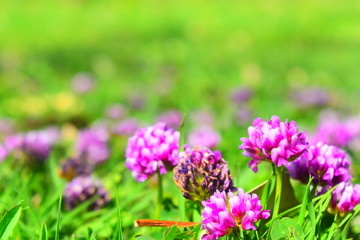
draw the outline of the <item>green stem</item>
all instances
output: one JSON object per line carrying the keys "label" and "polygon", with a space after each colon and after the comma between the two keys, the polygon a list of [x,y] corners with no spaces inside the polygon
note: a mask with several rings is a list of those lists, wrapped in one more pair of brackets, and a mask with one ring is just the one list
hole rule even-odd
{"label": "green stem", "polygon": [[158,199],[157,203],[159,207],[160,206],[161,207],[163,199],[163,189],[162,176],[158,171]]}
{"label": "green stem", "polygon": [[162,179],[162,175],[158,172],[157,171],[158,182],[158,186],[157,184],[158,190],[158,194],[156,206],[155,219],[158,219],[160,217],[161,207],[162,209],[163,196],[163,192]]}
{"label": "green stem", "polygon": [[181,191],[180,190],[178,194],[179,196],[179,206],[180,220],[182,221],[186,221],[185,199],[183,196]]}
{"label": "green stem", "polygon": [[275,198],[273,214],[273,218],[277,217],[278,213],[279,213],[280,203],[281,196],[282,184],[282,172],[280,167],[276,167],[275,165],[276,181]]}

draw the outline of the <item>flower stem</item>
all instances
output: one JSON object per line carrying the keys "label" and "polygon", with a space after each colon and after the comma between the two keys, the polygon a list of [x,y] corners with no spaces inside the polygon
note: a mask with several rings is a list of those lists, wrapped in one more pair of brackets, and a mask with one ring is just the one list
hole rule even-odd
{"label": "flower stem", "polygon": [[158,172],[157,172],[158,182],[158,196],[157,200],[156,207],[155,219],[158,219],[160,216],[160,212],[162,207],[163,195],[162,177],[162,175]]}
{"label": "flower stem", "polygon": [[280,203],[281,196],[282,184],[282,172],[280,167],[278,167],[274,166],[276,175],[276,181],[275,198],[273,214],[273,218],[277,217],[278,213],[279,213]]}
{"label": "flower stem", "polygon": [[162,176],[158,171],[158,199],[157,203],[159,207],[160,206],[161,207],[163,199],[163,189]]}

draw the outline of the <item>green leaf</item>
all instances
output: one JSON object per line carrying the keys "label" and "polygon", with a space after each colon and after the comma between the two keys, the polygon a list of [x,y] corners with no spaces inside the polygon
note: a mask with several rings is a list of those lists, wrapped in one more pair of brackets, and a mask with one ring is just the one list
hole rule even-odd
{"label": "green leaf", "polygon": [[315,239],[316,223],[315,211],[314,206],[312,201],[310,201],[307,205],[308,215],[309,213],[311,227],[309,228],[311,229],[310,232],[309,239]]}
{"label": "green leaf", "polygon": [[200,239],[200,235],[199,233],[201,229],[201,224],[196,225],[198,226],[192,227],[194,228],[190,231],[177,232],[175,236],[175,239],[190,239],[194,240],[196,239]]}
{"label": "green leaf", "polygon": [[88,229],[88,239],[91,240],[96,240],[96,234],[90,226]]}
{"label": "green leaf", "polygon": [[60,219],[61,207],[62,199],[62,195],[60,195],[58,205],[58,210],[56,222],[56,229],[55,236],[55,240],[59,240],[60,224]]}
{"label": "green leaf", "polygon": [[47,228],[45,222],[42,222],[42,224],[40,234],[39,240],[46,240],[48,239],[48,235]]}
{"label": "green leaf", "polygon": [[17,223],[18,223],[22,211],[22,207],[19,205],[17,205],[13,207],[8,211],[6,212],[2,219],[0,223],[0,238],[1,240],[5,240],[8,239]]}
{"label": "green leaf", "polygon": [[118,230],[117,228],[118,238],[119,240],[123,240],[122,229],[121,212],[120,210],[119,197],[117,189],[115,190],[116,194],[116,203],[118,219]]}
{"label": "green leaf", "polygon": [[275,221],[272,226],[271,231],[271,239],[274,240],[288,239],[291,240],[300,240],[304,239],[305,235],[302,229],[295,220],[286,217]]}
{"label": "green leaf", "polygon": [[301,206],[300,214],[299,215],[298,224],[301,225],[302,225],[305,219],[306,214],[306,210],[309,203],[310,202],[312,201],[310,191],[310,187],[312,180],[312,178],[310,178],[305,192]]}
{"label": "green leaf", "polygon": [[360,205],[358,205],[358,206],[355,210],[354,214],[349,219],[344,228],[342,232],[341,237],[343,239],[348,239],[346,238],[350,225],[350,224],[355,216],[360,212]]}
{"label": "green leaf", "polygon": [[178,208],[179,208],[180,220],[182,221],[186,221],[186,217],[185,198],[184,198],[182,193],[180,189],[178,192],[179,205]]}
{"label": "green leaf", "polygon": [[[79,215],[81,216],[84,211],[93,203],[96,196],[93,196],[93,197],[80,204],[73,209],[68,213],[65,214],[62,218],[62,226],[64,226],[74,224],[74,219],[76,219]],[[61,208],[61,204],[60,204],[59,208],[60,210]],[[57,213],[60,214],[60,212]]]}
{"label": "green leaf", "polygon": [[337,221],[337,215],[335,215],[335,217],[331,226],[329,229],[327,239],[328,240],[334,239],[334,237],[336,234],[336,224],[337,226],[336,221],[337,223],[336,219]]}
{"label": "green leaf", "polygon": [[276,180],[276,176],[274,172],[273,172],[272,176],[269,179],[267,184],[265,185],[264,190],[261,197],[261,202],[265,205],[262,207],[266,208],[267,203],[275,187]]}
{"label": "green leaf", "polygon": [[89,239],[92,240],[96,240],[97,238],[96,237],[96,233],[94,232],[91,234]]}
{"label": "green leaf", "polygon": [[178,229],[176,225],[175,225],[170,228],[168,230],[165,235],[164,239],[169,240],[174,240],[175,238],[176,232],[177,234]]}
{"label": "green leaf", "polygon": [[139,235],[134,238],[137,240],[156,240],[156,239],[146,236],[142,235]]}
{"label": "green leaf", "polygon": [[184,114],[183,115],[179,131],[180,132],[179,147],[180,151],[179,152],[180,155],[180,152],[183,150],[185,138],[184,137],[184,128],[186,117],[186,113]]}

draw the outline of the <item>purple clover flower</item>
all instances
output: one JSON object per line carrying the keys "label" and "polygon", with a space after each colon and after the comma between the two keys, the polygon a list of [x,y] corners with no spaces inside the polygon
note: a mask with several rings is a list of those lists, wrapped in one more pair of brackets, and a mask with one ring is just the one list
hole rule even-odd
{"label": "purple clover flower", "polygon": [[79,94],[84,94],[89,92],[94,88],[95,84],[95,80],[93,77],[86,73],[77,73],[73,78],[71,82],[71,86],[73,90],[74,91]]}
{"label": "purple clover flower", "polygon": [[360,137],[360,115],[354,115],[356,116],[352,116],[346,119],[344,123],[347,127],[348,131],[352,132],[351,133],[352,138],[356,138]]}
{"label": "purple clover flower", "polygon": [[335,189],[332,194],[331,202],[330,203],[332,208],[335,212],[346,213],[352,211],[355,207],[356,205],[360,204],[360,186],[359,184],[353,185],[348,181],[349,182],[343,182],[338,185]]}
{"label": "purple clover flower", "polygon": [[343,182],[349,181],[351,178],[349,171],[350,162],[345,152],[339,149],[338,147],[325,144],[321,142],[316,143],[318,144],[310,145],[309,152],[305,153],[298,159],[291,163],[287,166],[290,176],[295,179],[300,180],[301,182],[306,184],[308,181],[310,176],[314,177],[313,183],[317,185],[325,186],[329,186],[331,187]]}
{"label": "purple clover flower", "polygon": [[129,118],[122,121],[121,120],[118,124],[117,123],[113,129],[113,133],[117,135],[124,136],[130,136],[134,135],[136,131],[140,128],[140,124],[139,123],[136,119],[132,118]]}
{"label": "purple clover flower", "polygon": [[22,147],[23,151],[30,157],[35,159],[40,162],[44,162],[48,157],[51,151],[52,147],[58,140],[60,136],[60,131],[56,128],[52,127],[41,131],[31,131],[25,134],[23,138],[23,142]]}
{"label": "purple clover flower", "polygon": [[66,187],[64,192],[65,202],[68,209],[72,209],[91,198],[94,198],[93,201],[89,207],[89,209],[93,210],[95,209],[99,209],[107,203],[109,202],[109,195],[107,191],[103,187],[100,180],[96,180],[89,176],[81,176],[72,180]]}
{"label": "purple clover flower", "polygon": [[82,130],[79,135],[76,142],[76,150],[78,155],[76,158],[84,159],[88,164],[95,165],[99,164],[107,160],[109,156],[109,150],[107,142],[109,137],[109,135],[106,129],[101,127],[96,128],[91,128]]}
{"label": "purple clover flower", "polygon": [[14,133],[15,131],[15,124],[11,119],[3,118],[1,119],[0,120],[0,137],[7,136],[8,136]]}
{"label": "purple clover flower", "polygon": [[11,152],[17,149],[20,149],[21,146],[23,141],[23,135],[21,134],[13,134],[15,135],[11,135],[6,138],[5,137],[4,144],[5,146],[8,151]]}
{"label": "purple clover flower", "polygon": [[202,235],[202,240],[215,240],[223,236],[230,234],[234,231],[238,231],[239,228],[246,230],[256,230],[254,223],[262,219],[267,219],[270,215],[269,210],[262,210],[261,202],[256,194],[251,195],[246,193],[241,189],[238,189],[238,193],[234,193],[230,192],[228,193],[218,191],[207,200],[202,202],[204,208],[202,212],[202,224],[201,228],[206,230],[206,234]]}
{"label": "purple clover flower", "polygon": [[5,139],[5,146],[9,152],[18,151],[22,153],[30,160],[35,160],[35,162],[44,162],[48,157],[54,144],[57,142],[60,137],[60,133],[58,129],[54,127],[50,127],[43,130],[30,131],[26,133],[21,134],[17,134],[10,136]]}
{"label": "purple clover flower", "polygon": [[353,130],[354,124],[348,124],[340,120],[335,113],[331,112],[325,112],[321,118],[320,123],[318,127],[314,136],[314,141],[317,142],[321,141],[327,144],[334,145],[342,147],[343,146],[347,146],[350,142],[353,137]]}
{"label": "purple clover flower", "polygon": [[208,126],[212,126],[214,122],[214,116],[212,112],[204,110],[199,110],[192,112],[190,115],[191,121],[195,123],[196,126],[204,126],[204,125]]}
{"label": "purple clover flower", "polygon": [[238,104],[242,104],[247,101],[250,100],[253,95],[253,91],[250,88],[246,87],[240,87],[236,89],[231,93],[231,99],[234,103]]}
{"label": "purple clover flower", "polygon": [[61,164],[61,167],[59,171],[59,174],[61,177],[70,181],[77,176],[86,176],[91,174],[93,170],[93,166],[87,163],[84,159],[76,158],[71,158]]}
{"label": "purple clover flower", "polygon": [[179,129],[180,126],[182,121],[182,115],[179,111],[173,110],[171,110],[164,113],[159,116],[158,115],[157,121],[159,122],[163,122],[167,124],[167,126],[168,126],[174,129]]}
{"label": "purple clover flower", "polygon": [[330,96],[327,90],[319,87],[306,87],[308,88],[299,89],[295,91],[291,94],[293,101],[301,108],[306,108],[314,106],[318,107],[322,107],[328,105],[330,101]]}
{"label": "purple clover flower", "polygon": [[0,145],[0,164],[8,155],[8,150],[2,145]]}
{"label": "purple clover flower", "polygon": [[127,102],[129,103],[130,108],[132,108],[134,110],[142,110],[144,108],[147,101],[147,99],[145,95],[140,93],[134,93],[127,98]]}
{"label": "purple clover flower", "polygon": [[272,116],[270,121],[264,121],[260,118],[255,119],[253,123],[248,129],[249,138],[240,138],[243,144],[238,147],[244,151],[243,155],[251,158],[249,166],[254,172],[258,171],[257,165],[263,161],[272,162],[278,167],[285,165],[301,156],[306,150],[308,146],[305,132],[298,133],[297,125],[295,121],[287,122],[281,122],[278,116]]}
{"label": "purple clover flower", "polygon": [[214,149],[219,143],[221,141],[221,137],[219,133],[216,130],[209,126],[205,126],[195,129],[189,133],[187,141],[189,145],[194,146],[199,146],[197,145],[209,147],[210,149]]}
{"label": "purple clover flower", "polygon": [[112,119],[120,119],[124,117],[126,113],[126,110],[124,106],[120,104],[112,104],[114,105],[110,105],[107,109],[106,107],[105,113],[106,117]]}
{"label": "purple clover flower", "polygon": [[246,106],[242,106],[237,110],[235,115],[235,119],[238,125],[242,126],[246,124],[247,125],[251,121],[253,114],[252,110],[248,107]]}
{"label": "purple clover flower", "polygon": [[132,175],[137,181],[142,182],[148,179],[149,177],[157,172],[164,174],[178,163],[178,157],[179,141],[180,133],[166,126],[166,123],[158,123],[153,126],[146,128],[139,129],[128,141],[126,152],[126,167],[132,171]]}
{"label": "purple clover flower", "polygon": [[218,190],[227,192],[232,191],[236,191],[236,189],[233,185],[233,180],[229,170],[227,162],[222,157],[219,151],[212,152],[211,150],[205,147],[199,147],[191,148],[185,145],[185,152],[181,152],[179,158],[179,162],[173,171],[174,173],[174,181],[183,193],[183,196],[188,199],[195,201],[202,201],[209,198],[212,195]]}

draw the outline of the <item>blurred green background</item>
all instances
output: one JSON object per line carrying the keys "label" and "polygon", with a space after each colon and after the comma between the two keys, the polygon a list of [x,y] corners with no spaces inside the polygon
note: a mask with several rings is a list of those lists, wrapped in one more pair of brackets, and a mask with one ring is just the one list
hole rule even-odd
{"label": "blurred green background", "polygon": [[[46,111],[33,99],[27,99],[26,96],[40,96],[69,91],[69,81],[77,72],[87,72],[96,77],[97,85],[92,97],[81,99],[80,110],[87,112],[91,119],[101,116],[101,109],[113,101],[123,101],[131,94],[140,94],[146,97],[146,115],[155,114],[162,109],[175,108],[185,111],[194,108],[211,108],[217,111],[226,110],[229,90],[238,86],[248,86],[255,89],[256,97],[252,104],[257,116],[265,117],[274,114],[291,119],[298,118],[289,97],[289,89],[306,86],[320,86],[330,91],[335,97],[333,103],[335,107],[353,112],[359,111],[360,39],[360,2],[351,0],[345,3],[338,1],[191,1],[69,1],[1,1],[0,6],[0,67],[1,115],[19,116],[39,114]],[[15,107],[19,96],[29,101],[21,102],[27,107]],[[37,112],[22,108],[39,108]],[[314,119],[313,114],[308,120]]]}

